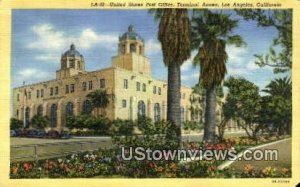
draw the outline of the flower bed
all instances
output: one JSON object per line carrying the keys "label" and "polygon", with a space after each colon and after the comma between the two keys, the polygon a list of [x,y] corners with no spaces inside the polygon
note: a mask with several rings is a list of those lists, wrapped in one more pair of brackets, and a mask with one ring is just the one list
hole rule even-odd
{"label": "flower bed", "polygon": [[[233,178],[247,178],[252,177],[256,178],[263,177],[291,177],[291,171],[289,168],[279,169],[269,167],[259,170],[250,165],[245,165],[244,171],[240,172],[228,169],[220,171],[216,169],[220,162],[216,160],[206,161],[202,160],[189,162],[171,161],[166,160],[152,161],[147,160],[139,161],[136,160],[126,161],[122,159],[120,151],[120,146],[131,146],[135,147],[140,146],[155,149],[170,149],[174,148],[173,142],[163,137],[146,136],[141,142],[137,137],[115,140],[115,146],[109,149],[101,149],[97,151],[71,155],[61,158],[42,160],[31,162],[17,162],[11,163],[10,178],[86,178],[98,176],[105,177],[148,178]],[[184,148],[191,149],[197,149],[201,147],[207,149],[214,149],[218,150],[231,149],[239,146],[239,149],[246,147],[255,145],[257,143],[245,138],[231,137],[220,143],[215,144],[191,143],[184,144]],[[274,139],[260,139],[258,143],[266,143]]]}

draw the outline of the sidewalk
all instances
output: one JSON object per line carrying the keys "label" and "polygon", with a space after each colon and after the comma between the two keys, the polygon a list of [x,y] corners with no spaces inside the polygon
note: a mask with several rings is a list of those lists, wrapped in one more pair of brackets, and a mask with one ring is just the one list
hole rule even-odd
{"label": "sidewalk", "polygon": [[285,141],[276,142],[272,144],[265,146],[257,148],[258,149],[262,150],[269,149],[274,149],[278,150],[278,160],[276,161],[253,161],[255,160],[247,161],[243,160],[239,161],[236,161],[229,166],[229,168],[239,171],[240,170],[241,172],[244,168],[244,165],[248,164],[252,165],[255,169],[262,169],[269,166],[279,168],[277,169],[286,168],[291,168],[291,153],[292,155],[291,148],[291,139],[289,139]]}

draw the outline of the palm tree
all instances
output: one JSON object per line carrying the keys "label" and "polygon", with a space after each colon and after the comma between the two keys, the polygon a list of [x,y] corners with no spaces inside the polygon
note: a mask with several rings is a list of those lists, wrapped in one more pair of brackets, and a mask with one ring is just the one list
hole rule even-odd
{"label": "palm tree", "polygon": [[271,95],[272,96],[280,96],[284,98],[285,99],[291,99],[292,95],[292,83],[290,77],[285,77],[283,78],[278,78],[274,80],[273,80],[265,87],[267,88],[261,91],[263,91]]}
{"label": "palm tree", "polygon": [[[106,90],[95,90],[97,91],[90,92],[87,96],[91,101],[93,109],[94,108],[96,108],[97,112],[97,117],[99,117],[99,108],[103,109],[106,108],[109,103],[108,93],[107,95]],[[103,116],[103,112],[101,109],[101,116]]]}
{"label": "palm tree", "polygon": [[[190,58],[191,47],[190,38],[190,23],[187,9],[157,9],[149,11],[155,14],[155,18],[159,20],[159,24],[158,39],[161,43],[164,62],[168,69],[168,80],[167,103],[167,120],[171,122],[175,131],[177,142],[179,147],[181,140],[180,100],[181,76],[180,68],[184,61]],[[174,133],[170,133],[170,137],[171,135]]]}
{"label": "palm tree", "polygon": [[194,10],[193,13],[191,26],[192,48],[198,50],[198,52],[194,58],[193,61],[194,66],[200,65],[200,71],[199,82],[203,85],[206,90],[205,124],[203,141],[210,142],[215,142],[216,116],[216,88],[221,85],[227,72],[226,68],[226,64],[228,57],[226,50],[226,45],[229,44],[239,47],[245,44],[241,36],[232,34],[233,29],[238,26],[238,20],[232,20],[229,15],[214,11],[206,10]]}

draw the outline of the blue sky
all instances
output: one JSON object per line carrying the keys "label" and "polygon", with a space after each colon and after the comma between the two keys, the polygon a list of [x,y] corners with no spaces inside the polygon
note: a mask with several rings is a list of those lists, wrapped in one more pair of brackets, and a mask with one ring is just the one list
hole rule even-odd
{"label": "blue sky", "polygon": [[[133,24],[135,29],[144,39],[146,47],[146,56],[150,58],[151,62],[152,73],[155,78],[167,80],[167,70],[163,63],[161,49],[157,36],[158,23],[148,14],[146,10],[14,10],[12,24],[12,68],[11,72],[12,78],[12,87],[20,86],[24,81],[29,84],[52,79],[55,79],[55,73],[60,67],[60,58],[62,53],[69,49],[71,43],[75,44],[78,51],[84,56],[86,63],[86,70],[91,71],[111,66],[111,57],[117,54],[117,49],[118,37],[126,32],[128,25]],[[272,40],[277,34],[275,29],[257,27],[255,22],[251,21],[245,21],[230,11],[233,17],[240,19],[239,26],[234,32],[240,34],[244,39],[248,46],[241,48],[237,48],[233,46],[227,46],[227,50],[229,57],[227,65],[228,72],[227,76],[231,75],[236,76],[242,76],[253,82],[262,89],[275,77],[270,67],[260,68],[254,64],[255,59],[254,54],[263,54],[267,52],[271,44]],[[182,84],[192,86],[198,82],[199,72],[199,68],[193,68],[190,58],[182,65]],[[196,54],[194,50],[192,57]]]}

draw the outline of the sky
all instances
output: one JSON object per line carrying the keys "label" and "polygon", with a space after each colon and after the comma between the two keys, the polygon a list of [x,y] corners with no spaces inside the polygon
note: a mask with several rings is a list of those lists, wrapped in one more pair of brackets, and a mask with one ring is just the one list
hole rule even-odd
{"label": "sky", "polygon": [[[55,79],[56,72],[60,67],[60,60],[61,54],[68,50],[73,42],[76,46],[76,49],[84,56],[86,69],[88,71],[96,70],[111,66],[111,57],[117,54],[118,37],[127,31],[128,26],[131,24],[135,27],[136,32],[144,39],[146,56],[150,58],[152,71],[152,74],[156,79],[167,80],[167,69],[163,63],[163,59],[161,49],[161,45],[157,39],[158,23],[146,10],[13,10],[12,29],[12,65],[11,72],[12,80],[11,84],[12,88],[23,84],[23,80],[27,84],[35,83],[48,80]],[[233,18],[239,19],[239,27],[234,30],[232,34],[240,34],[248,45],[245,47],[239,48],[232,46],[225,47],[229,57],[227,64],[227,76],[242,76],[259,86],[262,90],[275,76],[271,67],[266,67],[261,68],[254,64],[255,60],[254,54],[263,54],[267,53],[273,39],[277,34],[276,30],[270,27],[266,28],[258,27],[254,21],[245,21],[230,10]],[[183,64],[181,69],[183,85],[194,86],[199,81],[199,67],[193,67],[191,63],[192,59],[195,55],[197,51],[192,51],[192,57]]]}

